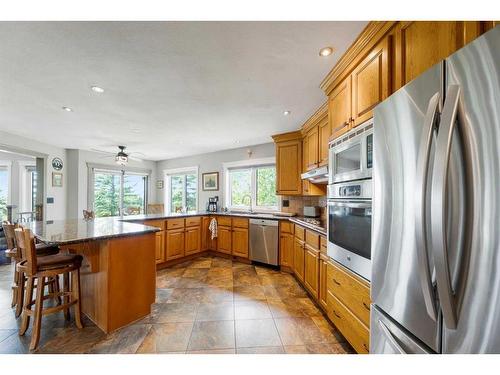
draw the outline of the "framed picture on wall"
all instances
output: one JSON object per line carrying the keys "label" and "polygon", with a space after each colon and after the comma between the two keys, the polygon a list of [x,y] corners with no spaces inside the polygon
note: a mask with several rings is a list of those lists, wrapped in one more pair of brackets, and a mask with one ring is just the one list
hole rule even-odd
{"label": "framed picture on wall", "polygon": [[203,191],[215,191],[219,190],[219,173],[217,172],[211,172],[209,173],[203,173],[202,176],[202,187]]}
{"label": "framed picture on wall", "polygon": [[63,174],[58,172],[52,172],[52,186],[55,187],[62,187],[63,185]]}

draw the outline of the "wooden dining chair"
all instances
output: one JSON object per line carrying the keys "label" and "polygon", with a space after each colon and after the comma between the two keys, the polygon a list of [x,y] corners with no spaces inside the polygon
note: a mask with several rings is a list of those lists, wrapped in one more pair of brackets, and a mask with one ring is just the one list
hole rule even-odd
{"label": "wooden dining chair", "polygon": [[[18,270],[24,274],[27,280],[25,297],[22,314],[22,320],[19,332],[21,336],[27,331],[31,316],[33,320],[33,325],[30,350],[35,350],[38,346],[40,335],[42,316],[62,311],[67,319],[69,319],[69,308],[74,305],[75,323],[78,328],[83,328],[81,317],[80,272],[82,256],[74,254],[64,254],[60,252],[56,254],[41,257],[37,256],[35,241],[29,229],[15,228],[15,234],[17,245],[23,256],[23,260],[17,265]],[[58,275],[63,275],[63,291],[52,289],[45,295],[45,286],[49,284],[49,279],[55,279]],[[62,303],[44,308],[43,300],[56,299],[62,296]],[[33,294],[36,287],[36,294],[33,300]]]}
{"label": "wooden dining chair", "polygon": [[83,216],[84,220],[91,220],[95,218],[95,214],[94,211],[90,210],[83,209]]}
{"label": "wooden dining chair", "polygon": [[148,204],[147,207],[147,214],[163,214],[164,212],[164,204]]}
{"label": "wooden dining chair", "polygon": [[[15,235],[15,229],[22,227],[17,224],[12,224],[6,220],[2,224],[7,244],[6,256],[10,257],[13,261],[14,265],[12,288],[12,298],[11,307],[16,307],[15,316],[18,318],[22,311],[25,286],[25,278],[23,274],[17,270],[17,265],[23,260],[23,256],[21,252],[17,247]],[[40,244],[35,244],[37,256],[53,255],[58,253],[60,249],[54,245]],[[59,290],[59,281],[57,276],[56,278],[49,280],[48,284],[50,289],[54,288]]]}

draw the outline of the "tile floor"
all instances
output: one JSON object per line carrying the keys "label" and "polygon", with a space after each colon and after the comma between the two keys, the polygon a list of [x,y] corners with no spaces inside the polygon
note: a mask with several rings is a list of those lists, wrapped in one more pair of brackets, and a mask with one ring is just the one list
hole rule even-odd
{"label": "tile floor", "polygon": [[[157,272],[157,298],[150,315],[109,335],[105,334],[88,319],[84,320],[85,328],[79,331],[72,321],[66,322],[60,312],[43,318],[41,345],[36,353],[240,353],[244,354],[273,353],[316,353],[329,354],[352,353],[352,349],[338,332],[325,318],[303,289],[291,275],[264,267],[245,264],[218,257],[205,256]],[[23,338],[17,335],[20,319],[16,320],[10,306],[11,294],[10,285],[12,276],[10,266],[0,266],[0,353],[27,353],[32,330],[30,328]]]}

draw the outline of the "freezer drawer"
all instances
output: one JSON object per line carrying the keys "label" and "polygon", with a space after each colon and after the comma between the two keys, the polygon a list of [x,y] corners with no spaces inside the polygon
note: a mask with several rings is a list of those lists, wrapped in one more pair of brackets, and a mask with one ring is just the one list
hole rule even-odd
{"label": "freezer drawer", "polygon": [[372,305],[371,312],[370,345],[370,354],[427,354],[434,353],[419,342],[391,319],[384,314],[376,305]]}

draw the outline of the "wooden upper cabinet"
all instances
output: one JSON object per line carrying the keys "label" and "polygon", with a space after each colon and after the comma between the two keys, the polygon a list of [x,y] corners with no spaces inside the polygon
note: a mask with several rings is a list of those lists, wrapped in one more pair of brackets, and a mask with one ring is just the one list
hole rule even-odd
{"label": "wooden upper cabinet", "polygon": [[304,149],[304,153],[307,153],[307,159],[306,170],[310,170],[318,167],[319,163],[319,141],[318,126],[315,126],[307,132],[306,137],[306,144],[307,148]]}
{"label": "wooden upper cabinet", "polygon": [[467,35],[465,31],[470,29],[470,25],[460,21],[448,21],[444,22],[426,21],[416,21],[412,22],[401,22],[395,34],[396,38],[396,57],[397,61],[396,68],[400,70],[396,74],[396,88],[401,87],[419,75],[463,46],[466,41],[470,41],[472,37]]}
{"label": "wooden upper cabinet", "polygon": [[351,128],[356,126],[373,117],[372,111],[375,106],[388,97],[390,86],[390,68],[389,70],[390,37],[386,37],[376,46],[360,64],[358,64],[351,74],[352,89],[352,121]]}
{"label": "wooden upper cabinet", "polygon": [[232,233],[232,254],[239,257],[248,258],[249,254],[249,228],[241,228],[233,226]]}
{"label": "wooden upper cabinet", "polygon": [[329,149],[328,144],[329,146],[329,138],[331,134],[330,125],[329,121],[327,116],[322,121],[318,126],[319,148],[319,166],[328,165]]}
{"label": "wooden upper cabinet", "polygon": [[276,184],[277,194],[282,195],[298,195],[302,194],[302,182],[300,176],[302,172],[302,137],[300,132],[295,132],[274,136],[273,138],[276,144]]}
{"label": "wooden upper cabinet", "polygon": [[329,97],[328,113],[333,139],[345,133],[350,129],[351,113],[351,76],[349,76],[335,88]]}

